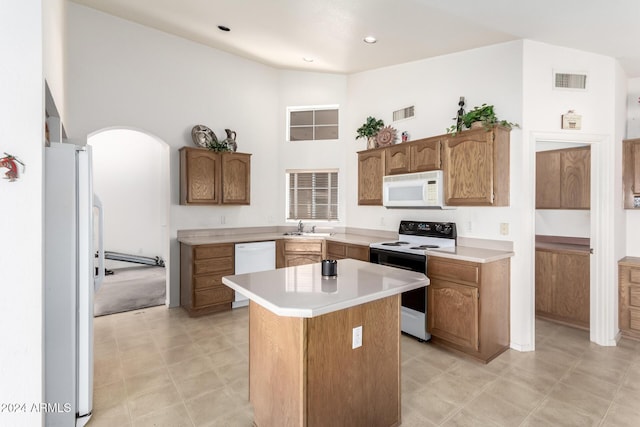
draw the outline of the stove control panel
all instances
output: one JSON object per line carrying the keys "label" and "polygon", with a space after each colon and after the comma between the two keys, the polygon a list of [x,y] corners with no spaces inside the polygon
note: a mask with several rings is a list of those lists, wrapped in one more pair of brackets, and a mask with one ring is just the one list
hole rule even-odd
{"label": "stove control panel", "polygon": [[455,223],[447,222],[435,222],[413,221],[406,221],[404,220],[400,222],[399,229],[399,235],[412,235],[432,237],[456,239],[457,235]]}

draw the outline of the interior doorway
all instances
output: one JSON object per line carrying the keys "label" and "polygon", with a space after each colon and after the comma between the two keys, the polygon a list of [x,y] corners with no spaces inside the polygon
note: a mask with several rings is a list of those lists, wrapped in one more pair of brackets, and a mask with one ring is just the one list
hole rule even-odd
{"label": "interior doorway", "polygon": [[591,167],[591,145],[582,141],[552,141],[536,140],[535,250],[535,310],[536,318],[548,320],[558,324],[586,330],[590,330],[591,294],[591,196],[592,190]]}
{"label": "interior doorway", "polygon": [[88,144],[92,146],[93,160],[94,191],[102,201],[104,212],[104,248],[107,255],[105,263],[107,275],[102,286],[95,294],[95,315],[110,314],[170,303],[169,280],[170,276],[169,225],[169,145],[155,136],[140,130],[128,128],[108,128],[89,135]]}

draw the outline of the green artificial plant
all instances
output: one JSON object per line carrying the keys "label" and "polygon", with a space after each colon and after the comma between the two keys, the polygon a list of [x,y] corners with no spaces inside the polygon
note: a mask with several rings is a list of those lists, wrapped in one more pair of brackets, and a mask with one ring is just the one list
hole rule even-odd
{"label": "green artificial plant", "polygon": [[[493,105],[482,104],[481,106],[477,106],[461,116],[461,129],[457,129],[457,123],[446,129],[446,132],[454,134],[461,130],[470,129],[473,123],[480,122],[486,130],[490,130],[493,126],[498,125],[506,127],[510,129],[513,127],[519,127],[518,123],[512,123],[505,120],[501,120],[496,116]],[[457,118],[452,119],[457,121]]]}
{"label": "green artificial plant", "polygon": [[378,120],[373,117],[369,116],[366,121],[361,127],[357,129],[357,135],[356,139],[363,138],[368,138],[376,136],[379,131],[385,126],[383,120]]}

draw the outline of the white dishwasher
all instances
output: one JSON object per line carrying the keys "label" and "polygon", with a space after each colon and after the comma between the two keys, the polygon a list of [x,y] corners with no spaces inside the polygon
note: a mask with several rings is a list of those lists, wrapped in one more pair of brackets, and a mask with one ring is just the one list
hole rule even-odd
{"label": "white dishwasher", "polygon": [[[242,274],[275,269],[275,260],[276,254],[275,245],[275,241],[265,241],[261,242],[239,243],[235,245],[235,274]],[[236,291],[235,294],[235,300],[231,306],[234,308],[248,305],[248,298]]]}

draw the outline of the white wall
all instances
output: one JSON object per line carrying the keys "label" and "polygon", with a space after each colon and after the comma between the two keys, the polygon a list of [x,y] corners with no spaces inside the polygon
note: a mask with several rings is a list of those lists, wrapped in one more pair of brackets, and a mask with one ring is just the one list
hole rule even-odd
{"label": "white wall", "polygon": [[[4,404],[14,403],[37,404],[43,401],[43,238],[43,163],[44,129],[43,38],[49,33],[55,33],[60,26],[51,25],[45,34],[41,22],[49,17],[43,17],[43,9],[41,0],[25,0],[18,2],[1,2],[0,7],[0,55],[2,61],[0,75],[0,153],[6,152],[16,156],[27,165],[26,171],[15,183],[0,178],[0,198],[2,202],[0,233],[3,243],[0,247],[0,271],[3,294],[0,300],[0,369],[0,402]],[[42,414],[28,411],[11,413],[0,411],[0,425],[30,426],[42,424]],[[61,81],[55,81],[56,90],[60,90]],[[7,169],[1,168],[0,172],[3,176]]]}
{"label": "white wall", "polygon": [[[640,138],[640,78],[635,78],[628,81],[627,121],[627,126],[625,139]],[[640,221],[640,210],[625,210],[626,222],[626,226],[627,234],[625,255],[630,256],[640,257]]]}
{"label": "white wall", "polygon": [[[93,148],[94,191],[99,197],[103,205],[104,213],[104,250],[152,257],[159,256],[165,259],[165,233],[167,222],[167,207],[168,201],[166,195],[168,179],[168,165],[165,158],[166,144],[142,132],[125,129],[115,129],[101,132],[90,137],[88,142]],[[106,260],[106,268],[131,267],[135,264]]]}
{"label": "white wall", "polygon": [[[285,173],[286,169],[339,169],[338,181],[339,185],[339,201],[340,205],[338,215],[339,221],[329,223],[308,221],[305,226],[315,225],[329,227],[345,225],[348,219],[345,206],[347,182],[346,173],[346,158],[347,146],[352,143],[354,131],[346,124],[346,112],[348,108],[346,93],[346,86],[347,78],[343,75],[288,71],[281,71],[279,81],[279,103],[277,113],[278,134],[277,147],[279,160],[277,193],[278,207],[277,217],[278,223],[284,224],[286,216],[285,207],[285,190],[286,186]],[[339,105],[339,139],[334,141],[306,141],[286,142],[286,107],[309,105]]]}
{"label": "white wall", "polygon": [[[80,142],[93,132],[110,127],[128,127],[140,129],[170,144],[171,208],[170,212],[171,260],[171,305],[179,303],[179,246],[176,240],[177,229],[189,229],[262,225],[283,215],[282,209],[277,206],[279,177],[277,141],[282,124],[282,115],[278,108],[279,81],[277,70],[223,52],[136,24],[70,2],[67,7],[68,55],[67,74],[70,84],[67,93],[67,118],[65,125],[69,137]],[[252,153],[252,189],[250,206],[193,207],[179,205],[179,147],[192,145],[190,130],[197,124],[207,125],[221,140],[225,137],[224,128],[237,131],[238,151]]]}

